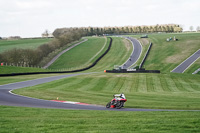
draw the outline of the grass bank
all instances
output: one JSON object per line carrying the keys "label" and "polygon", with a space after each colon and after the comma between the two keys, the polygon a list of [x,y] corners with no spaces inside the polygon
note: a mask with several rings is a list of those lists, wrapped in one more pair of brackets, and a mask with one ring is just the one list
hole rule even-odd
{"label": "grass bank", "polygon": [[[190,56],[199,49],[200,49],[199,41],[200,39],[200,33],[183,33],[179,34],[150,34],[148,35],[150,40],[153,44],[152,48],[146,61],[143,66],[147,69],[157,70],[161,70],[162,73],[168,73],[172,70],[182,62]],[[174,35],[178,40],[179,41],[173,41],[167,42],[166,39],[172,37],[173,39]],[[191,73],[191,71],[193,71],[194,68],[190,69],[189,67],[188,71],[185,72],[187,73]],[[197,61],[197,65],[200,65],[199,61],[198,63]]]}
{"label": "grass bank", "polygon": [[122,65],[130,56],[132,52],[133,48],[131,42],[123,38],[116,37],[111,37],[113,38],[113,42],[110,50],[95,66],[95,67],[92,68],[87,71],[98,72],[103,72],[105,70],[110,70],[114,68],[114,65]]}
{"label": "grass bank", "polygon": [[[100,37],[87,37],[88,41],[84,42],[81,44],[77,46],[60,56],[49,68],[52,69],[69,69],[71,70],[79,68],[79,69],[88,66],[94,62],[94,59],[92,59],[100,56],[100,52],[97,56],[96,54],[103,48],[105,49],[107,48],[110,41],[109,39],[107,43],[105,39],[106,38]],[[104,46],[105,44],[105,48]]]}

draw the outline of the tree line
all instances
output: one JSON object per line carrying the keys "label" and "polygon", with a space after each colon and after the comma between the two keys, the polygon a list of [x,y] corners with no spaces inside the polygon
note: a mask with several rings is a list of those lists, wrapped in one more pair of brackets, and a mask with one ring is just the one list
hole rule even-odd
{"label": "tree line", "polygon": [[83,29],[88,36],[93,35],[111,34],[120,34],[133,33],[137,34],[138,33],[154,33],[163,32],[167,33],[178,32],[182,32],[183,29],[179,26],[181,25],[173,24],[168,24],[164,25],[160,25],[144,26],[132,26],[116,27],[84,27],[80,28]]}
{"label": "tree line", "polygon": [[55,51],[55,50],[67,45],[72,42],[80,39],[84,36],[100,35],[111,34],[116,34],[137,33],[145,33],[166,32],[182,32],[182,28],[178,25],[174,24],[167,24],[169,25],[164,25],[144,26],[135,26],[115,27],[89,27],[69,28],[60,28],[56,29],[53,33],[54,39],[48,43],[41,45],[36,49],[14,49],[6,51],[0,54],[0,62],[2,62],[15,65],[26,66],[33,66],[37,65],[38,66],[43,59],[48,56],[51,52]]}
{"label": "tree line", "polygon": [[[36,49],[20,49],[16,48],[0,53],[0,61],[1,63],[5,63],[17,66],[38,66],[44,57],[47,57],[51,52],[55,51],[55,50],[67,45],[72,42],[78,40],[80,40],[82,36],[85,36],[80,29],[74,28],[65,28],[63,31],[63,28],[61,33],[57,31],[61,31],[61,29],[56,29],[53,34],[54,34],[54,39],[51,41],[45,44],[41,45]],[[58,33],[60,34],[57,34]]]}

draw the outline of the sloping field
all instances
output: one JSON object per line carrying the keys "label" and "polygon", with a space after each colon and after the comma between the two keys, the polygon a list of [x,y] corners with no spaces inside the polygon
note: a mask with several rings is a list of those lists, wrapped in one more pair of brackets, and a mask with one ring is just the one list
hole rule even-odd
{"label": "sloping field", "polygon": [[39,46],[50,41],[51,40],[53,39],[46,38],[42,38],[40,39],[28,39],[12,40],[0,40],[0,52],[5,52],[3,51],[9,50],[15,48],[24,48],[24,49],[26,48],[35,49]]}
{"label": "sloping field", "polygon": [[[188,34],[150,34],[149,37],[150,39],[153,43],[153,45],[149,55],[145,63],[144,62],[144,67],[147,69],[152,69],[161,70],[162,73],[167,73],[174,69],[177,66],[186,59],[199,49],[200,49],[200,41],[199,43],[200,37],[200,33],[192,33]],[[167,42],[166,39],[172,37],[173,39],[174,35],[178,40],[179,41],[173,41]],[[198,63],[196,64],[200,66],[200,64]],[[191,71],[187,71],[185,72],[189,72]]]}
{"label": "sloping field", "polygon": [[107,41],[107,38],[99,37],[88,37],[88,41],[84,42],[72,49],[60,56],[49,68],[52,69],[58,69],[71,70],[83,68],[87,66],[88,66],[93,63],[97,56],[98,58],[102,53],[102,52],[97,55],[96,55],[103,47],[103,51],[106,50],[109,44],[110,40]]}
{"label": "sloping field", "polygon": [[115,37],[111,37],[113,38],[113,42],[110,50],[96,65],[96,66],[88,70],[88,71],[97,72],[99,71],[102,72],[105,70],[110,70],[114,68],[114,65],[122,65],[130,56],[132,52],[133,48],[131,42],[123,38]]}
{"label": "sloping field", "polygon": [[[108,47],[110,40],[111,39],[107,38],[106,46],[105,43],[105,39],[103,38],[94,38],[90,37],[88,41],[83,43],[67,52],[60,57],[48,68],[53,69],[55,69],[70,70],[83,68],[93,63],[99,56],[103,54]],[[94,72],[98,71],[102,71],[105,69],[113,69],[114,65],[120,65],[124,63],[129,57],[131,53],[133,48],[131,43],[127,40],[123,38],[113,37],[112,36],[113,39],[112,46],[109,52],[97,63],[95,67],[88,70],[88,71],[92,71]],[[104,47],[104,49],[97,56],[96,54]]]}

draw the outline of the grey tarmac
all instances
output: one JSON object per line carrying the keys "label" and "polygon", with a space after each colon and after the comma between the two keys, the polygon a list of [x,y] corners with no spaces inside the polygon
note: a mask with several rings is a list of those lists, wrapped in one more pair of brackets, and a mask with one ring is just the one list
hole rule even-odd
{"label": "grey tarmac", "polygon": [[136,39],[130,37],[126,37],[126,39],[130,40],[133,46],[133,51],[129,59],[122,65],[123,67],[123,69],[127,69],[128,68],[134,64],[136,63],[140,56],[142,51],[142,47],[139,41]]}

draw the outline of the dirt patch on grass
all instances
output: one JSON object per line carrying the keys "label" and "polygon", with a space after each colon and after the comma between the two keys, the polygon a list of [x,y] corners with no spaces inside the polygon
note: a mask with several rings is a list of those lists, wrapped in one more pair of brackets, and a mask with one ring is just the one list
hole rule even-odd
{"label": "dirt patch on grass", "polygon": [[[174,44],[173,43],[174,47],[176,47],[177,50],[175,50],[179,53],[177,53],[174,55],[172,55],[166,58],[166,63],[174,63],[181,62],[190,56],[195,52],[196,52],[197,48],[197,45],[199,45],[196,41],[192,40],[188,40],[184,42],[178,42]],[[178,52],[179,50],[180,52]]]}
{"label": "dirt patch on grass", "polygon": [[138,39],[141,43],[143,46],[148,45],[149,44],[149,40],[145,38],[142,38]]}
{"label": "dirt patch on grass", "polygon": [[127,39],[123,39],[123,42],[128,52],[131,48],[131,44]]}
{"label": "dirt patch on grass", "polygon": [[166,58],[165,62],[170,63],[176,63],[185,59],[185,57],[179,54],[180,55],[173,55]]}

